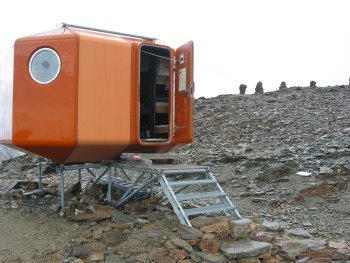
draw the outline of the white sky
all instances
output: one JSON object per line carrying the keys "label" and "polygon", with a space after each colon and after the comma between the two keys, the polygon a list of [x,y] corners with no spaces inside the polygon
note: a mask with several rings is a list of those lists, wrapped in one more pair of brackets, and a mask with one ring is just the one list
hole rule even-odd
{"label": "white sky", "polygon": [[257,82],[262,80],[265,91],[277,90],[281,81],[286,81],[288,86],[308,86],[311,80],[316,80],[318,86],[349,84],[350,71],[350,1],[344,0],[226,0],[207,1],[175,0],[144,1],[131,0],[91,1],[72,0],[48,1],[34,0],[28,1],[12,0],[2,2],[0,18],[0,52],[12,45],[17,38],[51,29],[62,22],[160,38],[174,48],[190,40],[195,42],[195,74],[196,90],[195,97],[203,96],[208,97],[229,93],[238,93],[239,84],[244,83],[248,85],[247,93],[253,93]]}

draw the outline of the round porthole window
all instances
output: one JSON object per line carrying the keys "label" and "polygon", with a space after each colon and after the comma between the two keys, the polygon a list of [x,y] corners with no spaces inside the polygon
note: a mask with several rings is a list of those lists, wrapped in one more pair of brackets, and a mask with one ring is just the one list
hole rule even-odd
{"label": "round porthole window", "polygon": [[59,56],[57,52],[50,48],[41,48],[35,52],[32,56],[30,60],[29,67],[29,71],[31,76],[33,80],[40,84],[47,84],[55,80],[60,72],[61,66],[61,61]]}

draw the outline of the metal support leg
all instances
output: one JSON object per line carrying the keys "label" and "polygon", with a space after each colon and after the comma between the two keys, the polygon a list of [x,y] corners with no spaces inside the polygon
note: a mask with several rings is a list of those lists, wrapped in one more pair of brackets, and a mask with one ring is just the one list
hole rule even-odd
{"label": "metal support leg", "polygon": [[123,168],[120,168],[120,169],[122,172],[124,179],[131,182],[132,181],[130,177],[125,171]]}
{"label": "metal support leg", "polygon": [[108,174],[108,187],[107,198],[108,202],[111,202],[112,185],[111,176],[112,170],[110,169],[112,169],[110,166]]}
{"label": "metal support leg", "polygon": [[63,209],[65,205],[65,200],[64,195],[65,189],[64,191],[65,183],[64,171],[62,168],[60,175],[60,187],[61,203],[61,209]]}
{"label": "metal support leg", "polygon": [[121,204],[128,195],[133,191],[134,191],[135,186],[139,183],[140,180],[141,182],[142,177],[147,173],[143,172],[141,174],[134,182],[130,187],[123,195],[120,199],[119,203]]}
{"label": "metal support leg", "polygon": [[121,197],[119,202],[117,203],[117,207],[121,206],[122,205],[128,200],[142,190],[146,187],[151,183],[157,179],[159,178],[156,176],[150,179],[141,186],[133,191],[134,192],[129,191],[127,196],[124,193],[123,197]]}
{"label": "metal support leg", "polygon": [[94,186],[96,184],[97,184],[100,179],[109,171],[110,171],[110,168],[106,168],[100,176],[96,179],[94,181],[91,185],[90,188]]}
{"label": "metal support leg", "polygon": [[153,197],[154,195],[154,185],[155,181],[152,181],[150,184],[150,197]]}
{"label": "metal support leg", "polygon": [[39,183],[38,181],[39,190],[42,190],[42,164],[40,161],[39,166],[39,172],[38,179]]}
{"label": "metal support leg", "polygon": [[89,169],[91,168],[86,168],[87,171],[95,178],[96,178],[96,175]]}
{"label": "metal support leg", "polygon": [[81,183],[81,169],[78,169],[78,182]]}

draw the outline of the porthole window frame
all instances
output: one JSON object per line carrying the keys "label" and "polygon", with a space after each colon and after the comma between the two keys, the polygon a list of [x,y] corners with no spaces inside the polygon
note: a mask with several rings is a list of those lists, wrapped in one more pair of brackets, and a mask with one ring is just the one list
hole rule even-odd
{"label": "porthole window frame", "polygon": [[[44,85],[53,82],[58,76],[61,70],[61,67],[62,63],[59,55],[53,48],[45,47],[44,47],[37,50],[32,54],[30,59],[28,69],[29,67],[29,72],[31,77],[36,83]],[[59,69],[58,70],[54,76],[54,77],[47,81],[41,81],[36,78],[35,77],[32,72],[32,63],[36,55],[43,51],[49,51],[53,53],[58,60]]]}

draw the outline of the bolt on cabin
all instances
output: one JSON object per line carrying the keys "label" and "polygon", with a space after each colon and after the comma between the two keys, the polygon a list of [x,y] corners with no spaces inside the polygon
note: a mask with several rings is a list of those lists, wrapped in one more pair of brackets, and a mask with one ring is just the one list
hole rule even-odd
{"label": "bolt on cabin", "polygon": [[156,39],[72,25],[64,24],[62,27],[43,33],[17,39],[13,48],[0,63],[0,143],[44,156],[58,163],[90,162],[115,159],[124,152],[159,153],[165,152],[177,145],[191,143],[193,139],[193,94],[194,90],[193,71],[193,41],[189,42],[177,49],[158,44]]}

